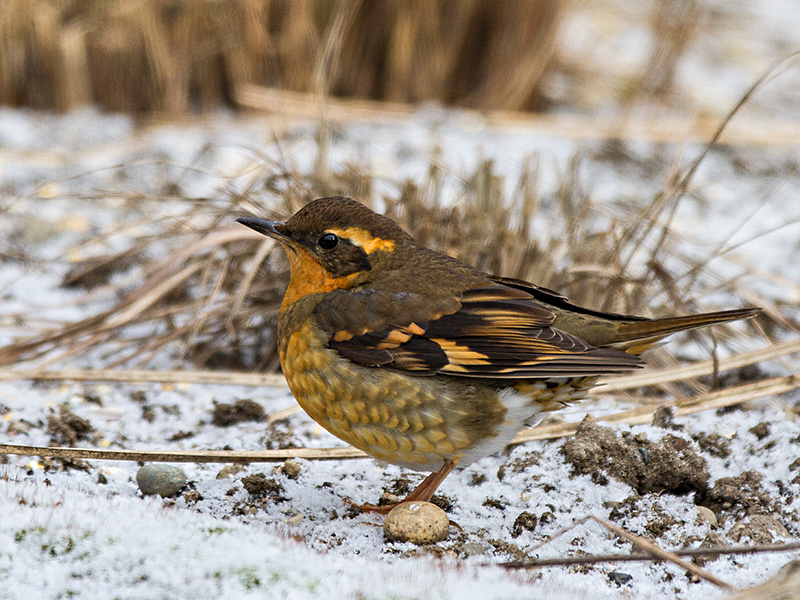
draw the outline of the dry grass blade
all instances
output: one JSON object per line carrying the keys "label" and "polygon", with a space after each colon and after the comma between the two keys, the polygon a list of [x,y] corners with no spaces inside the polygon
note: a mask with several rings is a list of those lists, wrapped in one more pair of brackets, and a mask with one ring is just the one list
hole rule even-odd
{"label": "dry grass blade", "polygon": [[680,557],[673,553],[662,549],[655,544],[641,537],[631,533],[605,520],[598,517],[592,517],[593,520],[605,527],[617,535],[629,541],[635,546],[653,555],[655,558],[668,561],[686,570],[691,573],[724,589],[733,590],[736,588],[716,577],[694,564],[684,561]]}
{"label": "dry grass blade", "polygon": [[736,355],[728,358],[717,361],[711,360],[699,361],[683,367],[674,368],[604,379],[601,387],[596,388],[597,393],[604,394],[687,379],[743,367],[793,354],[800,352],[800,339],[795,339],[770,346],[766,348]]}
{"label": "dry grass blade", "polygon": [[[110,381],[134,383],[152,382],[157,383],[212,384],[263,387],[284,387],[287,383],[282,375],[272,374],[245,373],[237,371],[171,371],[108,369],[72,369],[46,370],[38,368],[26,370],[0,369],[0,381],[32,380],[37,381]],[[711,374],[715,369],[714,360],[705,360],[681,367],[612,378],[601,381],[603,385],[591,393],[601,395]],[[800,339],[776,344],[770,347],[737,355],[717,362],[717,370],[721,372],[800,352]]]}
{"label": "dry grass blade", "polygon": [[[675,407],[675,416],[684,416],[707,410],[712,410],[778,394],[789,392],[800,388],[800,377],[794,376],[779,377],[688,398],[658,405]],[[512,441],[512,445],[538,440],[559,438],[571,435],[577,430],[579,423],[561,423],[552,425],[537,427],[520,432]],[[637,425],[651,422],[657,407],[645,406],[598,418],[598,420],[609,423]]]}
{"label": "dry grass blade", "polygon": [[788,563],[781,568],[776,575],[766,582],[743,591],[729,598],[728,600],[796,600],[800,595],[800,561],[796,560]]}
{"label": "dry grass blade", "polygon": [[20,370],[0,370],[0,381],[30,380],[35,381],[103,381],[129,383],[207,384],[220,385],[236,385],[260,387],[286,387],[284,375],[234,372],[206,371],[175,371],[80,369],[46,370],[33,369],[24,371]]}
{"label": "dry grass blade", "polygon": [[362,451],[349,447],[315,449],[311,448],[297,448],[289,450],[227,451],[147,451],[57,447],[42,447],[6,444],[0,444],[0,455],[8,455],[37,456],[66,459],[86,459],[157,462],[224,463],[250,463],[283,461],[289,458],[297,458],[321,460],[335,460],[361,458],[369,458]]}

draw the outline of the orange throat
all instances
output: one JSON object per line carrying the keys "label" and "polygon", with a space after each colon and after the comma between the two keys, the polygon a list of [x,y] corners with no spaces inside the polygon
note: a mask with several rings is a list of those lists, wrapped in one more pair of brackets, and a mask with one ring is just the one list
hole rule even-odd
{"label": "orange throat", "polygon": [[361,272],[357,272],[341,277],[335,277],[315,260],[304,248],[287,247],[287,255],[289,259],[291,275],[289,285],[281,305],[282,310],[292,305],[299,300],[308,295],[325,293],[340,289],[346,289],[356,284]]}

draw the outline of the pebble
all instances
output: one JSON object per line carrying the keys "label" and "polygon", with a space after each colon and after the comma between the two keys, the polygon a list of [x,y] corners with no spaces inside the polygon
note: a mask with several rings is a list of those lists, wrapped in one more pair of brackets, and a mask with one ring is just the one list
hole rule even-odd
{"label": "pebble", "polygon": [[410,542],[419,545],[435,543],[443,540],[447,537],[449,530],[449,520],[444,510],[429,502],[409,502],[399,504],[389,512],[384,521],[384,535],[388,541]]}
{"label": "pebble", "polygon": [[136,475],[137,484],[139,488],[144,495],[159,495],[163,497],[169,497],[177,494],[186,482],[186,476],[183,470],[177,467],[168,465],[145,465],[139,469]]}
{"label": "pebble", "polygon": [[697,506],[698,513],[698,517],[700,521],[707,524],[712,528],[716,528],[718,524],[717,518],[714,512],[710,509],[704,506]]}
{"label": "pebble", "polygon": [[621,586],[629,583],[633,580],[633,576],[629,574],[622,572],[609,572],[607,575],[610,581],[614,583],[618,586]]}
{"label": "pebble", "polygon": [[292,459],[287,459],[283,465],[283,471],[289,479],[297,479],[301,472],[301,467],[300,463]]}

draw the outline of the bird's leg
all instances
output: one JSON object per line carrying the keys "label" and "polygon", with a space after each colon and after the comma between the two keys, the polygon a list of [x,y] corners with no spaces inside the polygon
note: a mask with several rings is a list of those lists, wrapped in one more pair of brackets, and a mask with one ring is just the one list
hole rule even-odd
{"label": "bird's leg", "polygon": [[429,501],[442,482],[457,465],[459,461],[459,457],[452,459],[447,459],[440,470],[432,473],[400,502],[422,501],[425,502]]}
{"label": "bird's leg", "polygon": [[419,501],[425,502],[429,501],[442,482],[457,465],[460,458],[446,459],[444,465],[437,471],[430,474],[413,490],[403,499],[399,502],[380,506],[369,504],[365,504],[361,505],[353,503],[351,505],[366,512],[376,512],[382,514],[386,514],[399,504],[408,502]]}

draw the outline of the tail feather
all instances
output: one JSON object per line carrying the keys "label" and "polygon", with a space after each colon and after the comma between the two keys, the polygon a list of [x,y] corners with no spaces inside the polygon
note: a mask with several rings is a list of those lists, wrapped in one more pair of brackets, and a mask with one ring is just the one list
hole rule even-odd
{"label": "tail feather", "polygon": [[[625,345],[629,353],[637,354],[644,350],[649,348],[662,338],[670,334],[700,327],[753,317],[761,311],[757,308],[739,309],[713,312],[687,316],[643,321],[632,321],[620,324],[611,343]],[[626,342],[639,342],[635,344],[623,344]]]}

